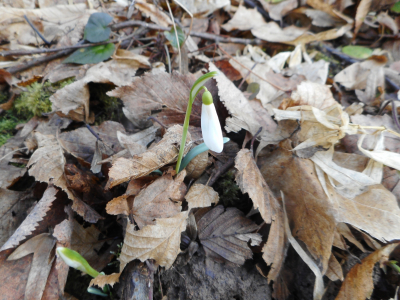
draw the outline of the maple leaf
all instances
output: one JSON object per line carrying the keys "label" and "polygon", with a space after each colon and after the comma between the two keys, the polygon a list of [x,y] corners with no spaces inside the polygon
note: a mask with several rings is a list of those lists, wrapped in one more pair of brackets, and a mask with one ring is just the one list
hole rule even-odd
{"label": "maple leaf", "polygon": [[[142,154],[134,156],[132,159],[119,158],[114,162],[109,174],[109,181],[107,182],[106,189],[111,188],[124,182],[130,180],[147,175],[165,165],[176,161],[180,150],[176,146],[180,144],[181,136],[182,138],[183,126],[176,125],[169,128],[161,141],[153,147]],[[188,134],[186,145],[190,144],[191,138],[189,133]],[[185,154],[189,151],[189,147],[185,147]]]}
{"label": "maple leaf", "polygon": [[121,264],[120,269],[121,273],[127,263],[135,259],[139,259],[143,262],[147,259],[154,259],[158,265],[163,266],[167,269],[171,267],[180,251],[181,232],[186,229],[186,220],[189,212],[181,212],[173,217],[167,218],[161,218],[156,220],[156,225],[147,225],[137,232],[135,229],[135,225],[128,223],[123,247],[121,251],[120,260]]}
{"label": "maple leaf", "polygon": [[[202,215],[196,220],[200,242],[204,248],[207,257],[222,263],[226,261],[239,265],[243,265],[246,259],[252,259],[252,252],[247,243],[251,240],[251,245],[258,245],[261,241],[261,236],[257,233],[252,233],[260,227],[249,219],[245,218],[242,212],[236,208],[231,207],[226,209],[221,205],[219,205]],[[195,217],[202,211],[195,212]]]}

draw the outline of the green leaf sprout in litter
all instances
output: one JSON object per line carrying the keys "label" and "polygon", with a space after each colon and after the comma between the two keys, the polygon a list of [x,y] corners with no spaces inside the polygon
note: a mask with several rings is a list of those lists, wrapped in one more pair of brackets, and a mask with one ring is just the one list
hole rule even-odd
{"label": "green leaf sprout in litter", "polygon": [[177,26],[176,28],[177,30],[178,38],[179,42],[179,46],[176,40],[176,36],[174,28],[170,28],[172,29],[169,31],[164,31],[164,34],[165,36],[174,48],[176,48],[180,47],[184,41],[185,39],[185,35],[181,28]]}
{"label": "green leaf sprout in litter", "polygon": [[101,62],[111,57],[115,50],[115,46],[113,43],[109,43],[109,44],[90,47],[80,49],[76,51],[63,61],[63,63],[89,64],[93,64]]}
{"label": "green leaf sprout in litter", "polygon": [[102,42],[108,40],[110,35],[111,31],[110,27],[108,27],[113,18],[106,13],[93,13],[90,17],[85,27],[84,32],[84,39],[92,43]]}

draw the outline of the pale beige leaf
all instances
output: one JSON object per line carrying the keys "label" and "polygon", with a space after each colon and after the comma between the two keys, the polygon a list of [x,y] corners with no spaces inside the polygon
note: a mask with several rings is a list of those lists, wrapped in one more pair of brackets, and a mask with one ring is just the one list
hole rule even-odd
{"label": "pale beige leaf", "polygon": [[[162,140],[153,147],[142,154],[133,157],[132,159],[118,158],[113,165],[109,173],[109,180],[105,188],[111,188],[124,182],[132,179],[144,176],[165,165],[173,162],[177,159],[179,152],[178,146],[180,143],[182,136],[183,126],[176,125],[169,128]],[[187,135],[186,145],[190,144],[191,138],[190,133]],[[185,154],[189,151],[189,147],[185,147]]]}
{"label": "pale beige leaf", "polygon": [[88,84],[89,82],[102,83],[112,83],[118,86],[126,85],[132,82],[139,66],[135,60],[118,60],[114,59],[107,62],[102,62],[95,65],[88,70],[84,78],[70,84],[59,90],[50,97],[50,101],[52,102],[52,110],[55,112],[60,112],[64,115],[68,116],[74,120],[79,121],[88,121],[90,117],[89,104],[89,100],[90,96]]}
{"label": "pale beige leaf", "polygon": [[137,54],[131,51],[126,50],[122,49],[118,49],[112,57],[116,60],[130,60],[134,62],[132,63],[136,63],[136,67],[134,65],[130,65],[134,68],[150,68],[151,67],[151,63],[149,61],[149,57]]}
{"label": "pale beige leaf", "polygon": [[22,177],[26,172],[27,168],[20,168],[13,165],[9,163],[13,156],[11,152],[23,147],[22,139],[19,143],[17,140],[19,138],[14,138],[14,141],[9,141],[5,144],[0,147],[0,189],[5,189],[10,187]]}
{"label": "pale beige leaf", "polygon": [[141,154],[146,151],[148,144],[155,139],[156,131],[157,133],[157,128],[153,126],[131,135],[130,136],[126,135],[122,132],[118,131],[117,135],[119,143],[126,149],[128,149],[132,156],[136,155]]}
{"label": "pale beige leaf", "polygon": [[107,275],[99,274],[98,276],[90,281],[90,285],[89,286],[97,285],[98,286],[101,288],[108,284],[109,285],[112,287],[115,283],[119,282],[119,278],[121,274],[122,273],[113,273],[109,275]]}
{"label": "pale beige leaf", "polygon": [[330,258],[328,267],[327,271],[325,275],[332,281],[340,280],[343,281],[344,279],[343,272],[342,268],[340,264],[337,260],[333,253],[332,253]]}
{"label": "pale beige leaf", "polygon": [[255,112],[251,107],[248,101],[243,94],[223,73],[218,70],[214,64],[210,63],[209,66],[209,71],[216,71],[220,74],[214,78],[217,82],[218,90],[218,94],[221,101],[228,110],[232,117],[226,119],[226,124],[225,129],[229,132],[239,132],[242,128],[253,134],[257,132],[260,126],[258,122],[256,122]]}
{"label": "pale beige leaf", "polygon": [[43,220],[47,213],[50,209],[53,202],[56,198],[57,189],[51,186],[49,186],[44,193],[43,196],[33,209],[18,228],[8,240],[1,248],[0,251],[3,250],[15,247],[23,240],[33,232],[38,225],[39,222]]}
{"label": "pale beige leaf", "polygon": [[343,223],[338,223],[337,226],[337,230],[339,234],[340,234],[350,242],[360,249],[361,251],[366,252],[366,250],[362,244],[356,239],[350,230],[347,224]]}
{"label": "pale beige leaf", "polygon": [[252,28],[260,26],[266,23],[263,17],[257,10],[257,8],[252,9],[248,9],[244,6],[240,5],[235,14],[227,23],[220,26],[227,31],[237,30],[236,29],[244,31],[251,30]]}
{"label": "pale beige leaf", "polygon": [[307,28],[302,28],[294,26],[288,26],[283,29],[275,22],[269,22],[269,23],[256,27],[251,30],[252,34],[256,37],[269,42],[284,43],[290,43],[294,41],[304,34],[307,30]]}
{"label": "pale beige leaf", "polygon": [[208,165],[209,167],[208,151],[206,151],[201,153],[194,158],[189,163],[185,168],[185,169],[187,173],[187,177],[194,179],[198,179],[204,172],[207,167]]}
{"label": "pale beige leaf", "polygon": [[270,17],[274,20],[278,21],[282,21],[282,18],[292,10],[296,8],[298,5],[298,1],[294,0],[285,0],[277,3],[273,3],[266,1],[260,1],[260,2],[266,11],[268,11]]}
{"label": "pale beige leaf", "polygon": [[325,27],[334,27],[338,22],[338,20],[329,14],[321,10],[313,9],[302,8],[298,10],[302,12],[305,14],[310,18],[312,19],[312,23],[314,26]]}
{"label": "pale beige leaf", "polygon": [[227,6],[229,7],[231,3],[229,0],[210,0],[206,1],[188,0],[179,0],[179,3],[193,14],[197,14],[208,15],[215,11],[219,9]]}
{"label": "pale beige leaf", "polygon": [[330,40],[338,38],[342,36],[351,30],[353,26],[353,24],[347,24],[341,27],[332,29],[315,34],[311,33],[305,33],[294,40],[285,42],[285,43],[295,45],[302,44],[306,44],[317,41],[323,41]]}
{"label": "pale beige leaf", "polygon": [[296,101],[296,105],[309,105],[317,108],[322,110],[331,106],[337,103],[333,96],[329,86],[308,81],[304,81],[297,86],[297,90],[292,92],[291,98]]}
{"label": "pale beige leaf", "polygon": [[354,33],[356,36],[360,28],[363,23],[365,18],[369,12],[371,6],[372,0],[361,0],[357,8],[356,14],[355,17],[355,24]]}
{"label": "pale beige leaf", "polygon": [[394,34],[398,32],[399,29],[397,23],[396,25],[396,21],[390,16],[389,16],[387,12],[380,12],[377,17],[377,21],[382,25],[387,27],[391,29]]}
{"label": "pale beige leaf", "polygon": [[182,201],[187,189],[185,184],[183,182],[185,175],[185,171],[181,171],[174,181],[171,174],[169,173],[159,178],[152,183],[140,192],[134,199],[131,212],[139,228],[142,228],[147,225],[155,225],[155,219],[173,217],[181,211],[181,205],[180,201]]}
{"label": "pale beige leaf", "polygon": [[219,199],[219,196],[217,192],[215,192],[213,188],[209,186],[201,184],[195,184],[193,185],[192,185],[185,197],[185,198],[188,203],[188,210],[189,212],[192,208],[201,207],[208,207],[212,205],[214,202],[214,204],[218,203]]}
{"label": "pale beige leaf", "polygon": [[169,269],[172,265],[180,251],[181,232],[186,229],[186,220],[189,212],[182,212],[171,218],[165,218],[157,219],[156,225],[149,225],[138,231],[135,230],[135,225],[128,223],[123,247],[121,251],[120,260],[121,264],[120,269],[121,273],[127,263],[135,259],[139,259],[143,262],[148,259],[154,259],[158,265],[163,266]]}
{"label": "pale beige leaf", "polygon": [[147,3],[143,1],[139,1],[141,2],[135,4],[135,6],[138,10],[151,19],[151,21],[159,25],[164,27],[168,27],[173,24],[169,16],[167,15],[161,10],[156,6],[153,4]]}
{"label": "pale beige leaf", "polygon": [[345,300],[349,299],[360,300],[364,300],[371,297],[374,286],[373,279],[373,273],[374,267],[376,263],[388,260],[390,254],[400,243],[395,243],[386,246],[374,252],[362,260],[360,264],[355,264],[349,272],[346,277],[342,285],[336,300]]}
{"label": "pale beige leaf", "polygon": [[[56,41],[65,36],[66,32],[70,31],[76,28],[83,29],[91,13],[96,12],[93,10],[88,10],[84,3],[73,5],[61,5],[52,7],[48,7],[40,9],[23,9],[4,7],[0,7],[0,36],[2,39],[14,41],[18,44],[27,45],[31,44],[36,45],[43,42],[39,39],[30,26],[24,19],[24,14],[32,21],[48,41]],[[74,45],[82,35],[83,32],[79,30],[78,39],[71,41]]]}
{"label": "pale beige leaf", "polygon": [[238,185],[241,189],[243,193],[248,193],[253,202],[254,207],[258,209],[262,217],[266,223],[271,223],[275,213],[272,209],[271,204],[272,198],[273,196],[270,190],[254,160],[253,155],[251,151],[247,149],[242,149],[237,155],[235,161],[235,166],[238,170],[238,172],[235,179]]}

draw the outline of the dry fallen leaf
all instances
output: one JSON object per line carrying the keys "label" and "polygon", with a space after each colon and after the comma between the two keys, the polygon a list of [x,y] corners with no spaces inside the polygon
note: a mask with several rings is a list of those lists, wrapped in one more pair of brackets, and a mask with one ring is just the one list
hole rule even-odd
{"label": "dry fallen leaf", "polygon": [[[146,128],[148,124],[152,124],[147,119],[154,110],[162,110],[164,105],[167,107],[159,116],[165,125],[178,123],[182,124],[185,116],[190,90],[196,79],[193,75],[182,75],[175,72],[171,74],[164,72],[157,74],[148,74],[141,77],[134,77],[129,85],[126,84],[107,93],[107,95],[120,98],[124,104],[123,112],[130,121],[135,125],[141,128]],[[199,95],[193,104],[190,125],[200,126],[201,103]]]}
{"label": "dry fallen leaf", "polygon": [[[45,289],[55,256],[54,255],[53,248],[55,244],[55,239],[50,234],[44,233],[32,238],[17,248],[7,259],[7,261],[13,261],[18,260],[28,255],[33,253],[33,256],[30,268],[28,277],[25,284],[21,284],[22,279],[20,282],[19,287],[24,287],[25,299],[41,299]],[[0,273],[4,276],[14,276],[18,277],[18,271],[13,274],[4,271]],[[4,278],[1,278],[2,282],[2,287],[5,282]]]}
{"label": "dry fallen leaf", "polygon": [[119,131],[117,133],[118,141],[124,148],[129,150],[129,152],[132,156],[136,155],[141,154],[147,150],[147,145],[155,139],[157,128],[153,126],[136,133],[128,136],[123,133]]}
{"label": "dry fallen leaf", "polygon": [[240,5],[235,14],[227,23],[220,26],[227,31],[238,30],[246,31],[259,26],[266,23],[263,17],[257,10],[257,8],[252,9],[248,9],[244,6]]}
{"label": "dry fallen leaf", "polygon": [[[181,142],[183,126],[176,125],[169,128],[162,140],[153,147],[145,152],[130,159],[120,158],[116,160],[109,172],[109,180],[106,186],[106,189],[111,188],[126,181],[147,175],[165,165],[173,162],[177,159],[179,152],[178,146]],[[186,144],[187,145],[191,142],[191,137],[189,133],[188,134]],[[185,155],[188,151],[189,147],[185,148]]]}
{"label": "dry fallen leaf", "polygon": [[142,13],[144,14],[151,19],[151,21],[159,25],[164,27],[168,27],[172,24],[171,20],[168,15],[167,15],[155,5],[153,4],[147,3],[144,1],[138,1],[138,3],[135,3],[135,7]]}
{"label": "dry fallen leaf", "polygon": [[91,280],[90,285],[91,286],[96,285],[102,288],[107,284],[111,286],[112,287],[115,283],[119,282],[120,273],[112,273],[114,274],[106,275],[100,274],[95,278]]}
{"label": "dry fallen leaf", "polygon": [[[186,186],[183,182],[186,173],[183,170],[174,180],[169,172],[168,173],[159,178],[142,190],[136,197],[127,195],[121,196],[109,202],[106,209],[109,214],[117,214],[120,212],[125,212],[127,205],[129,215],[132,215],[139,228],[142,228],[147,225],[155,225],[155,219],[173,217],[181,211],[181,202],[186,191]],[[122,204],[122,209],[114,206]],[[120,202],[124,200],[124,204]]]}
{"label": "dry fallen leaf", "polygon": [[356,14],[355,17],[355,24],[354,33],[356,36],[360,28],[363,23],[365,18],[369,12],[371,6],[372,0],[361,0],[357,8]]}
{"label": "dry fallen leaf", "polygon": [[139,259],[143,262],[148,259],[154,259],[158,265],[163,266],[167,269],[171,267],[180,251],[181,232],[186,229],[186,220],[189,212],[182,212],[170,218],[162,218],[156,220],[156,225],[149,225],[144,227],[138,231],[135,230],[135,225],[128,223],[125,236],[124,243],[119,260],[121,261],[120,269],[121,273],[127,263],[135,259]]}
{"label": "dry fallen leaf", "polygon": [[246,259],[252,259],[252,252],[248,245],[249,241],[253,246],[258,245],[261,241],[261,236],[257,233],[252,233],[260,227],[245,217],[241,211],[233,207],[225,209],[222,205],[219,205],[209,211],[197,220],[198,235],[201,243],[206,253],[207,257],[219,262],[223,263],[227,261],[239,265],[243,265]]}
{"label": "dry fallen leaf", "polygon": [[190,187],[190,188],[188,192],[185,197],[185,198],[188,203],[188,210],[189,212],[192,208],[201,207],[208,207],[219,202],[219,196],[217,192],[215,192],[213,188],[209,186],[201,184],[195,184]]}
{"label": "dry fallen leaf", "polygon": [[375,264],[379,262],[383,262],[388,260],[390,254],[400,243],[395,243],[386,246],[374,252],[362,260],[360,264],[355,264],[349,272],[346,277],[342,285],[336,300],[343,300],[348,299],[361,300],[368,299],[371,297],[374,286],[373,279],[373,272]]}
{"label": "dry fallen leaf", "polygon": [[19,243],[32,233],[35,229],[40,221],[42,221],[47,212],[51,209],[53,202],[56,198],[57,189],[51,186],[49,186],[43,195],[42,199],[35,206],[33,210],[29,214],[18,228],[13,234],[1,248],[1,250],[12,248],[19,245]]}
{"label": "dry fallen leaf", "polygon": [[342,281],[344,280],[342,267],[332,252],[329,262],[328,269],[325,275],[332,281],[340,280]]}
{"label": "dry fallen leaf", "polygon": [[22,168],[14,166],[9,163],[12,158],[12,151],[14,151],[22,146],[22,141],[18,142],[18,138],[13,138],[14,141],[10,140],[5,144],[0,147],[0,188],[3,189],[11,187],[15,182],[24,175],[27,169],[24,167]]}
{"label": "dry fallen leaf", "polygon": [[208,151],[206,151],[201,153],[191,160],[187,166],[186,165],[185,169],[187,173],[187,177],[194,179],[198,179],[204,172],[205,170],[209,165],[209,160]]}

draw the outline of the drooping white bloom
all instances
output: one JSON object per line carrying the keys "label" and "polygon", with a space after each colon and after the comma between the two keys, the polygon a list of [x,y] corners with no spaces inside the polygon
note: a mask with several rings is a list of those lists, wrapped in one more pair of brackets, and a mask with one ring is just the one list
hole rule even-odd
{"label": "drooping white bloom", "polygon": [[202,103],[201,123],[202,133],[204,142],[209,149],[213,151],[218,153],[222,152],[223,148],[223,139],[221,127],[216,111],[215,107],[213,103],[207,105],[207,104]]}

